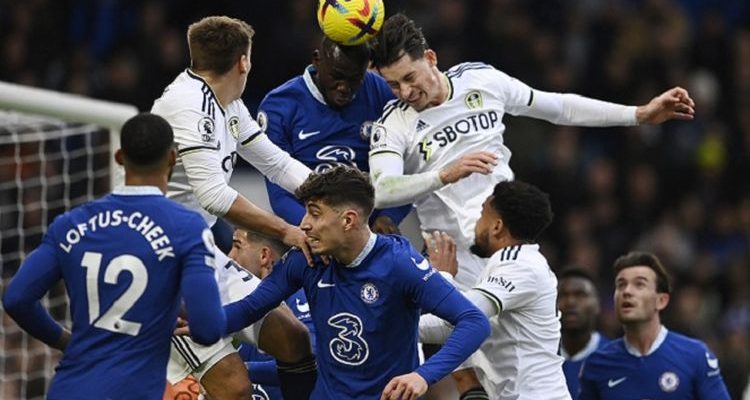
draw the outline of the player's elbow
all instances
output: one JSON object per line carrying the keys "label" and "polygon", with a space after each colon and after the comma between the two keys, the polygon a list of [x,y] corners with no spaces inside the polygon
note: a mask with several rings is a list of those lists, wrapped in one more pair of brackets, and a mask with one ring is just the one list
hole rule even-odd
{"label": "player's elbow", "polygon": [[23,291],[15,289],[13,285],[10,285],[7,289],[2,298],[3,307],[8,314],[12,317],[20,314],[23,310],[25,305],[25,301],[23,295]]}
{"label": "player's elbow", "polygon": [[215,321],[204,323],[196,324],[195,328],[191,328],[191,336],[194,341],[202,345],[210,345],[218,341],[223,335],[226,328],[226,320],[222,314],[222,318],[220,318]]}
{"label": "player's elbow", "polygon": [[388,178],[383,178],[376,180],[373,184],[375,190],[374,203],[374,208],[381,209],[399,206],[402,205],[394,196],[393,190],[390,187]]}
{"label": "player's elbow", "polygon": [[194,191],[196,197],[201,207],[208,212],[214,215],[221,216],[226,214],[237,196],[237,192],[226,184],[225,182],[215,184],[205,185],[195,188]]}

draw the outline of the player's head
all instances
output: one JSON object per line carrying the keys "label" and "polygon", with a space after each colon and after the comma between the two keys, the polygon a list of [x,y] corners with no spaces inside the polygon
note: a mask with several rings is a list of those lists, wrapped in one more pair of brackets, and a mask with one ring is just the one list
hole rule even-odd
{"label": "player's head", "polygon": [[471,247],[472,252],[481,257],[489,257],[502,247],[518,243],[533,243],[537,238],[552,221],[553,215],[548,195],[533,185],[517,181],[504,181],[497,184],[492,194],[483,203],[480,217],[475,227],[475,243]]}
{"label": "player's head", "polygon": [[557,304],[562,314],[561,323],[563,332],[589,332],[595,329],[596,321],[600,311],[600,306],[596,284],[591,274],[585,269],[578,267],[567,267],[558,274],[558,291]]}
{"label": "player's head", "polygon": [[234,230],[232,248],[228,256],[235,261],[258,277],[263,278],[272,272],[273,263],[279,259],[289,248],[284,243],[277,239],[255,232],[238,228]]}
{"label": "player's head", "polygon": [[164,186],[171,175],[171,171],[176,161],[176,152],[174,146],[173,130],[167,121],[160,116],[149,113],[141,113],[127,120],[121,129],[120,136],[120,147],[115,154],[116,161],[125,167],[126,182],[131,183],[133,179],[164,179]]}
{"label": "player's head", "polygon": [[232,73],[238,78],[240,96],[244,89],[251,66],[250,58],[252,41],[254,31],[252,27],[243,21],[225,16],[208,16],[190,25],[187,34],[192,70],[199,73],[221,76]]}
{"label": "player's head", "polygon": [[373,65],[388,83],[395,95],[418,111],[440,104],[445,101],[448,93],[444,75],[437,69],[437,56],[433,50],[429,49],[427,42],[420,29],[413,21],[401,13],[389,17],[384,23],[374,42],[373,49]]}
{"label": "player's head", "polygon": [[652,253],[634,251],[619,257],[614,263],[613,269],[615,274],[615,289],[614,296],[616,312],[619,321],[626,327],[650,322],[654,320],[660,321],[659,312],[667,306],[671,292],[670,276],[659,259]]}
{"label": "player's head", "polygon": [[313,77],[327,104],[336,109],[341,108],[349,104],[362,84],[369,62],[369,50],[366,45],[352,46],[345,46],[337,44],[326,37],[321,40],[320,48],[314,51],[312,62],[317,71]]}
{"label": "player's head", "polygon": [[374,207],[374,189],[370,181],[369,175],[353,167],[338,166],[319,173],[312,173],[295,192],[296,196],[306,206],[306,213],[301,222],[300,226],[308,236],[308,241],[313,252],[317,254],[334,254],[338,249],[350,247],[351,235],[363,232],[368,229],[368,219]]}

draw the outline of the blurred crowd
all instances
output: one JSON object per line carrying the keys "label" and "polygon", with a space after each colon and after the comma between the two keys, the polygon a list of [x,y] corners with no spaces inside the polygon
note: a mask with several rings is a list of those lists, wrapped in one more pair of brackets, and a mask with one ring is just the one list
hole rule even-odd
{"label": "blurred crowd", "polygon": [[[697,103],[695,120],[650,127],[592,129],[557,127],[533,120],[508,117],[505,138],[514,154],[511,163],[519,178],[533,182],[550,194],[556,219],[541,243],[555,270],[573,264],[589,269],[599,278],[604,310],[601,328],[611,336],[620,335],[611,308],[612,279],[611,264],[617,256],[635,248],[657,253],[675,276],[676,290],[664,315],[668,328],[704,339],[719,354],[726,383],[735,399],[747,382],[750,365],[750,65],[750,3],[746,0],[405,0],[385,1],[388,14],[402,10],[421,24],[443,70],[461,61],[484,61],[538,89],[574,93],[627,104],[641,104],[675,84],[687,88]],[[146,111],[163,89],[189,63],[184,34],[188,24],[208,14],[226,14],[244,19],[256,28],[252,65],[245,101],[252,111],[267,91],[303,71],[320,36],[315,17],[316,0],[254,2],[225,0],[202,1],[60,0],[0,1],[0,80],[47,88],[133,104]]]}

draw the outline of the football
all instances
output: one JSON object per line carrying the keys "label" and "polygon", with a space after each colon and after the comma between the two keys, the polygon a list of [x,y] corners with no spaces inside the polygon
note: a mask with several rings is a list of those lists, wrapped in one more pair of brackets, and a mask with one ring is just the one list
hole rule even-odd
{"label": "football", "polygon": [[384,18],[384,6],[382,0],[319,0],[317,14],[318,23],[325,35],[332,40],[343,45],[361,45],[376,35],[382,25]]}

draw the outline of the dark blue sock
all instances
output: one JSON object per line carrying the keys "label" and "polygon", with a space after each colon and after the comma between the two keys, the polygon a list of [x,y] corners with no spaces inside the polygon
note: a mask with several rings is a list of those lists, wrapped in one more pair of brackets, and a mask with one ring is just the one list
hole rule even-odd
{"label": "dark blue sock", "polygon": [[280,383],[280,387],[285,400],[308,400],[312,392],[316,382],[317,376],[317,364],[314,355],[294,363],[288,363],[277,361],[278,378]]}

